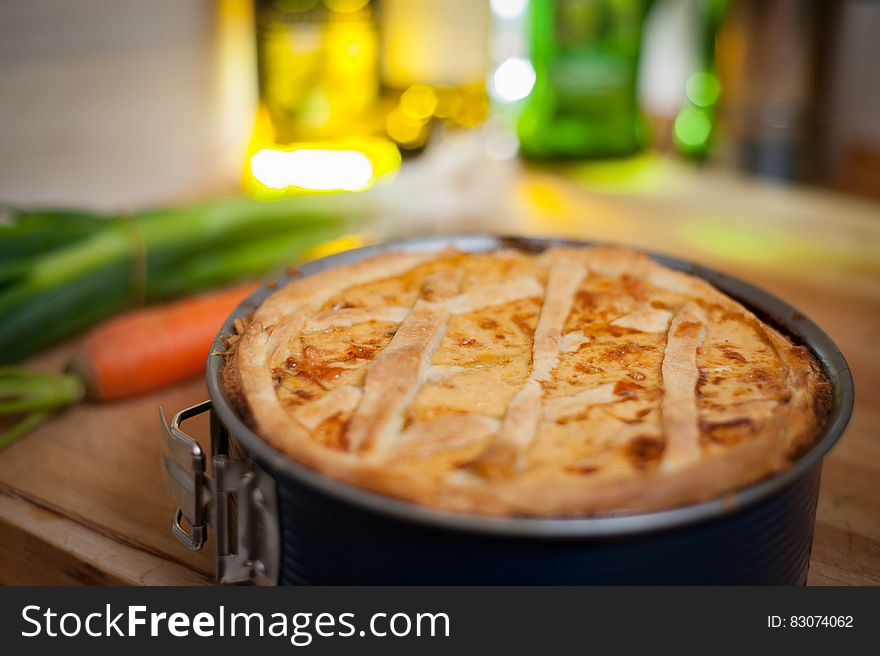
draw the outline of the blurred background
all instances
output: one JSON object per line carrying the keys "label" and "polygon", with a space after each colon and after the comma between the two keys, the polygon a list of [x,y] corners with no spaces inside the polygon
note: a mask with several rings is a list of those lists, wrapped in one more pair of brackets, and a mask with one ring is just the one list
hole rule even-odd
{"label": "blurred background", "polygon": [[[405,165],[453,140],[478,142],[494,161],[522,155],[533,161],[592,160],[635,156],[639,166],[597,172],[615,184],[646,175],[644,157],[669,159],[880,198],[880,41],[880,3],[873,0],[283,0],[4,0],[0,5],[0,143],[0,198],[15,203],[75,203],[112,209],[181,199],[242,187],[255,194],[274,195],[289,187],[361,189],[397,169],[401,152]],[[364,152],[364,159],[308,156],[307,149]],[[297,161],[312,173],[297,180]],[[301,157],[283,155],[302,148]]]}

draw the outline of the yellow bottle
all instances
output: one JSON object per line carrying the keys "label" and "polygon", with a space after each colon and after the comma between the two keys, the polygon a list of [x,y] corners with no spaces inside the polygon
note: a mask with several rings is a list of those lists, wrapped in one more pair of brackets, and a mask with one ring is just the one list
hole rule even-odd
{"label": "yellow bottle", "polygon": [[488,66],[488,42],[489,16],[487,3],[477,0],[382,0],[379,22],[381,38],[380,71],[386,106],[385,127],[387,134],[403,148],[416,149],[425,145],[432,125],[437,122],[454,127],[473,127],[485,121],[488,110],[485,82]]}
{"label": "yellow bottle", "polygon": [[248,153],[245,175],[245,187],[257,196],[268,197],[305,191],[355,191],[368,188],[376,178],[397,168],[400,161],[396,146],[382,135],[383,125],[379,104],[378,57],[378,34],[372,4],[369,0],[256,0],[257,61],[260,103],[255,129]]}

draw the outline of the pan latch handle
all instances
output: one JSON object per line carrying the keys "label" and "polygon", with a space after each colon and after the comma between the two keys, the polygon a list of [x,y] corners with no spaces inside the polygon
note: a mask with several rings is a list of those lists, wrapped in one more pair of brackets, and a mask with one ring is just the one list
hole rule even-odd
{"label": "pan latch handle", "polygon": [[211,410],[211,401],[206,401],[177,413],[169,424],[161,407],[160,416],[163,428],[163,462],[169,489],[179,505],[172,518],[172,531],[177,538],[191,550],[200,550],[207,539],[206,495],[208,491],[206,483],[206,458],[200,444],[181,429],[182,422]]}
{"label": "pan latch handle", "polygon": [[220,426],[212,422],[212,456],[208,458],[200,444],[180,427],[185,421],[211,410],[211,401],[206,401],[177,413],[170,423],[160,408],[163,431],[163,463],[170,491],[178,505],[172,517],[171,529],[174,535],[191,550],[200,550],[208,538],[208,526],[212,528],[216,543],[216,579],[222,583],[239,583],[276,584],[278,579],[280,541],[274,480],[243,454],[233,454],[234,444]]}

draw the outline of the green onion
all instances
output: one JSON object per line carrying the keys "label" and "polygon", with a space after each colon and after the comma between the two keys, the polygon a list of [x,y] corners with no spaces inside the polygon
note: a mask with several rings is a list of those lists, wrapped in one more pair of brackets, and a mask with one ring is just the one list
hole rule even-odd
{"label": "green onion", "polygon": [[0,450],[22,435],[36,427],[51,415],[54,410],[73,404],[83,398],[85,391],[79,377],[69,374],[50,374],[11,367],[0,367],[0,416],[24,414],[24,417],[0,434]]}
{"label": "green onion", "polygon": [[246,198],[219,200],[184,207],[146,211],[129,216],[111,217],[75,211],[25,211],[0,208],[0,364],[18,361],[113,314],[138,305],[176,297],[262,275],[295,262],[313,246],[360,227],[359,221],[371,214],[363,195],[342,194],[295,197],[267,203]]}
{"label": "green onion", "polygon": [[0,262],[25,261],[31,257],[74,242],[102,228],[106,224],[105,217],[97,214],[77,211],[57,210],[27,212],[8,206],[0,206]]}

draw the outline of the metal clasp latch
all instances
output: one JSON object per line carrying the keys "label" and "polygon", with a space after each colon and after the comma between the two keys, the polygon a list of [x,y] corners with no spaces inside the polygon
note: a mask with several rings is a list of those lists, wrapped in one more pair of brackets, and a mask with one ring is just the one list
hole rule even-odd
{"label": "metal clasp latch", "polygon": [[160,408],[163,431],[163,462],[171,493],[179,504],[172,517],[172,533],[191,550],[200,550],[208,538],[208,526],[212,527],[217,545],[216,579],[222,583],[241,583],[276,584],[278,577],[280,541],[274,480],[246,457],[233,454],[234,444],[220,426],[212,423],[212,454],[209,460],[198,442],[181,429],[181,425],[187,420],[209,411],[212,406],[210,400],[178,412],[169,424]]}
{"label": "metal clasp latch", "polygon": [[[172,521],[172,531],[179,540],[192,550],[200,550],[207,538],[206,503],[204,496],[206,491],[205,480],[205,457],[202,446],[179,428],[184,421],[210,410],[211,402],[207,401],[186,409],[176,414],[169,425],[161,407],[160,414],[164,431],[163,450],[163,461],[170,490],[179,504]],[[189,524],[189,531],[183,525],[183,519]]]}

